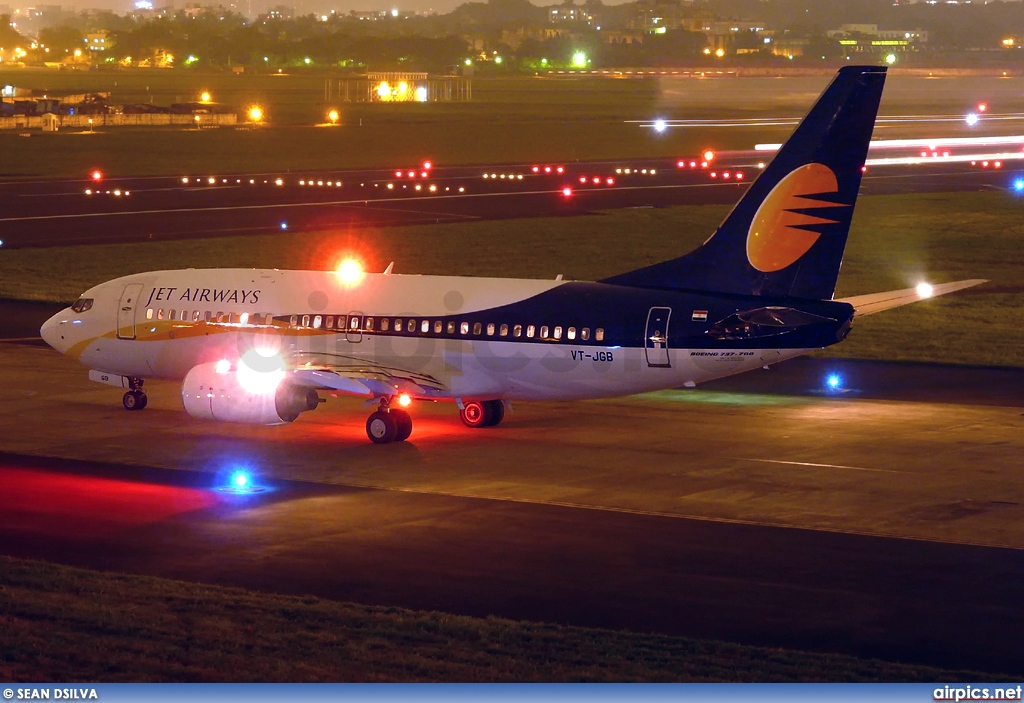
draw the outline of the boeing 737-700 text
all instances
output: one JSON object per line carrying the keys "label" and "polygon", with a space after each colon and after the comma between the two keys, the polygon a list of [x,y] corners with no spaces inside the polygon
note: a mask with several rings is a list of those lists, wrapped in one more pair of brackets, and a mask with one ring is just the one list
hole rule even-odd
{"label": "boeing 737-700 text", "polygon": [[454,399],[466,426],[481,427],[499,424],[509,401],[597,398],[686,386],[772,364],[844,340],[855,317],[966,288],[982,281],[965,281],[838,300],[833,296],[885,77],[884,67],[843,67],[789,139],[712,236],[697,249],[678,258],[595,282],[473,278],[363,273],[359,270],[317,271],[194,269],[140,273],[100,284],[45,323],[40,332],[48,344],[91,369],[90,378],[127,389],[122,402],[129,411],[145,408],[144,378],[181,379],[184,410],[198,418],[261,424],[288,423],[320,403],[319,391],[331,390],[367,396],[379,405],[366,422],[367,435],[377,444],[408,439],[412,430],[412,417],[401,406],[409,399]]}

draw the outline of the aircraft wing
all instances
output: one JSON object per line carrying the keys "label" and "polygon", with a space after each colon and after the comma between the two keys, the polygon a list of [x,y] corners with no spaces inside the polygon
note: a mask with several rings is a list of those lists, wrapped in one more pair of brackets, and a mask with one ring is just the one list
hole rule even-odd
{"label": "aircraft wing", "polygon": [[446,397],[446,386],[430,375],[392,367],[369,363],[363,360],[350,357],[321,354],[308,354],[294,361],[300,362],[291,369],[289,377],[293,383],[313,388],[328,389],[355,395],[391,396],[404,393],[417,398]]}
{"label": "aircraft wing", "polygon": [[855,310],[855,317],[861,317],[908,304],[925,300],[972,287],[988,281],[984,279],[972,279],[936,285],[932,287],[929,295],[924,295],[916,288],[912,288],[857,296],[841,299],[837,302],[845,302],[851,304]]}

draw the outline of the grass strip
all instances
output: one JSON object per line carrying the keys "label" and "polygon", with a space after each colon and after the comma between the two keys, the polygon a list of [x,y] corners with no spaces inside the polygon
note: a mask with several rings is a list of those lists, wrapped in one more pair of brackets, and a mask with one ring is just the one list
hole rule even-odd
{"label": "grass strip", "polygon": [[[0,253],[0,299],[70,302],[90,286],[123,275],[150,270],[209,266],[331,270],[348,253],[359,257],[367,270],[379,271],[394,260],[396,273],[552,278],[560,273],[571,279],[593,280],[674,257],[699,245],[723,218],[729,207],[710,205],[610,211],[581,216],[279,234],[260,236],[15,250]],[[1024,298],[1021,202],[1006,192],[965,192],[863,197],[857,210],[837,291],[837,297],[911,287],[923,280],[936,282],[985,277],[992,282],[968,291],[858,320],[848,340],[824,353],[846,357],[1019,367],[1024,340],[1020,309]]]}
{"label": "grass strip", "polygon": [[0,679],[9,681],[208,682],[538,681],[935,681],[990,680],[992,676],[829,654],[808,653],[664,636],[462,616],[337,602],[311,597],[291,597],[149,577],[113,574],[0,556]]}

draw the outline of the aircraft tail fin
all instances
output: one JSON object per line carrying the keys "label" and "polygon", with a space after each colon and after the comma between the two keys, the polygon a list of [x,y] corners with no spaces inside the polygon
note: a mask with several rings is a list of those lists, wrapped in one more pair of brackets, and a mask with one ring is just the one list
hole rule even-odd
{"label": "aircraft tail fin", "polygon": [[701,247],[681,257],[606,279],[605,283],[639,287],[822,299],[833,297],[887,69],[879,66],[847,66],[838,73],[784,145],[715,232]]}

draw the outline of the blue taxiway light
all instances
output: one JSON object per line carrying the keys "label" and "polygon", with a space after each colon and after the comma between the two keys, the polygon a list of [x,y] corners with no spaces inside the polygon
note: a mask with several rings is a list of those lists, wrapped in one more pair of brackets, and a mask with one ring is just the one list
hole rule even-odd
{"label": "blue taxiway light", "polygon": [[231,476],[231,481],[232,485],[238,488],[245,488],[249,483],[249,478],[247,474],[243,472],[237,472]]}
{"label": "blue taxiway light", "polygon": [[837,374],[830,374],[826,380],[826,385],[830,390],[834,390],[839,388],[841,384],[841,377]]}
{"label": "blue taxiway light", "polygon": [[1013,187],[1016,192],[1024,192],[1024,178],[1017,178],[1013,183]]}
{"label": "blue taxiway light", "polygon": [[227,485],[223,485],[216,487],[216,491],[236,495],[249,495],[264,492],[266,487],[255,484],[251,476],[247,471],[239,470],[233,472],[228,479]]}

